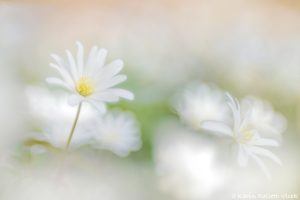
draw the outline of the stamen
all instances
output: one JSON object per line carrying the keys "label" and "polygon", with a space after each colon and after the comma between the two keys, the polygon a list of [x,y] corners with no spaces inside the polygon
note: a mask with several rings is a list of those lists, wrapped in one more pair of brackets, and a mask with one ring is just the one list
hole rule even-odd
{"label": "stamen", "polygon": [[240,140],[240,142],[245,144],[246,143],[250,142],[252,140],[253,136],[253,134],[251,130],[247,130],[242,132],[242,136]]}
{"label": "stamen", "polygon": [[84,77],[84,76],[80,78],[76,85],[76,91],[82,96],[86,97],[91,95],[92,93],[93,95],[94,89],[95,91],[94,85],[91,79],[87,77]]}

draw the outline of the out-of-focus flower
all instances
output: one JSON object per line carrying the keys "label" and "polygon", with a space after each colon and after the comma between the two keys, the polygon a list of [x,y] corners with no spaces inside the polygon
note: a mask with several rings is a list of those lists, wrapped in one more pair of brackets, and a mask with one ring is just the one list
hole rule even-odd
{"label": "out-of-focus flower", "polygon": [[[45,126],[41,132],[42,133],[37,133],[35,138],[39,141],[44,141],[49,143],[55,147],[63,149],[62,148],[64,147],[69,135],[69,130],[70,126],[67,126],[70,124],[66,124],[66,121],[61,121],[51,125]],[[72,141],[72,146],[75,147],[90,143],[91,137],[86,131],[86,127],[84,126],[79,126],[76,130],[76,134],[74,134]],[[39,150],[38,148],[34,148],[31,150]]]}
{"label": "out-of-focus flower", "polygon": [[104,115],[100,121],[96,123],[93,123],[94,125],[92,129],[92,136],[94,140],[94,146],[97,148],[110,150],[116,154],[122,156],[128,156],[129,152],[138,150],[141,146],[140,131],[137,122],[135,118],[132,113],[127,112],[113,111]]}
{"label": "out-of-focus flower", "polygon": [[105,59],[108,51],[104,49],[99,49],[95,45],[91,50],[85,64],[84,59],[84,50],[81,43],[77,42],[78,52],[75,59],[70,51],[66,50],[68,61],[64,60],[56,54],[51,54],[56,63],[51,63],[50,66],[57,70],[61,76],[61,78],[51,77],[46,79],[49,84],[55,85],[64,88],[70,92],[69,101],[70,105],[76,105],[83,101],[89,103],[97,108],[102,113],[106,111],[105,102],[114,102],[118,101],[120,97],[131,100],[134,100],[134,95],[130,92],[126,90],[118,88],[111,88],[114,86],[126,80],[128,78],[124,75],[117,75],[123,67],[123,62],[120,60],[116,60],[105,66]]}
{"label": "out-of-focus flower", "polygon": [[278,142],[275,140],[267,138],[262,138],[261,134],[257,128],[251,122],[251,108],[246,113],[242,113],[238,100],[227,94],[228,100],[228,104],[232,112],[233,116],[233,123],[231,127],[224,122],[212,121],[207,121],[202,124],[204,128],[219,133],[226,136],[232,137],[236,143],[238,147],[238,164],[241,166],[246,166],[248,162],[249,157],[256,161],[258,165],[268,177],[270,176],[269,172],[267,168],[259,156],[264,156],[269,158],[280,165],[281,163],[280,159],[270,151],[260,146],[268,146],[275,147],[279,146]]}
{"label": "out-of-focus flower", "polygon": [[[130,151],[134,151],[139,149],[141,145],[140,133],[137,121],[131,113],[127,112],[113,111],[101,116],[88,105],[86,105],[86,109],[83,109],[81,115],[79,124],[72,139],[72,146],[75,147],[86,144],[93,144],[94,147],[104,149],[108,149],[121,156],[125,156],[129,154]],[[32,136],[38,141],[44,141],[59,149],[64,147],[69,135],[69,131],[76,109],[67,103],[67,97],[62,95],[58,95],[54,98],[47,90],[37,87],[27,87],[27,93],[30,112],[33,119],[39,122],[38,128],[40,131]],[[31,149],[38,152],[44,149],[38,143]]]}
{"label": "out-of-focus flower", "polygon": [[255,97],[249,96],[250,97],[243,98],[241,102],[241,112],[243,113],[247,113],[248,122],[250,126],[255,127],[260,133],[270,137],[279,136],[286,128],[286,120],[281,114],[274,112],[272,106],[267,102],[259,99]]}
{"label": "out-of-focus flower", "polygon": [[223,92],[215,87],[211,87],[207,85],[203,84],[199,84],[195,85],[192,85],[184,90],[183,93],[175,97],[174,104],[175,108],[179,114],[181,119],[190,126],[195,129],[200,129],[203,121],[210,120],[214,120],[221,121],[226,120],[227,116],[227,108]]}
{"label": "out-of-focus flower", "polygon": [[[62,121],[68,119],[70,122],[74,120],[74,115],[77,109],[73,107],[68,104],[67,97],[64,93],[58,92],[52,92],[45,88],[37,86],[27,86],[26,90],[26,94],[28,102],[29,113],[33,119],[37,121],[42,124],[46,122],[53,123],[53,121]],[[97,114],[90,106],[86,105],[85,108],[81,112],[81,117],[80,115],[81,120],[85,120],[85,118],[88,118]]]}
{"label": "out-of-focus flower", "polygon": [[203,141],[198,134],[185,130],[177,126],[169,125],[158,132],[159,137],[155,147],[155,154],[156,170],[158,175],[160,188],[165,192],[173,197],[172,199],[192,200],[201,199],[211,199],[212,195],[220,188],[225,178],[224,174],[221,171],[215,164],[215,155],[213,147]]}
{"label": "out-of-focus flower", "polygon": [[[38,122],[36,129],[40,130],[33,135],[34,139],[41,141],[45,141],[58,148],[62,148],[65,144],[68,137],[70,127],[77,109],[67,104],[67,96],[59,94],[54,97],[50,92],[45,89],[38,87],[29,86],[26,90],[29,106],[29,111],[31,116],[34,121]],[[86,130],[87,128],[87,123],[98,116],[96,112],[87,105],[86,104],[86,109],[82,110],[80,121],[80,125],[77,127],[76,132],[73,139],[72,144],[74,146],[85,144],[91,139]],[[33,149],[38,149],[35,145]]]}

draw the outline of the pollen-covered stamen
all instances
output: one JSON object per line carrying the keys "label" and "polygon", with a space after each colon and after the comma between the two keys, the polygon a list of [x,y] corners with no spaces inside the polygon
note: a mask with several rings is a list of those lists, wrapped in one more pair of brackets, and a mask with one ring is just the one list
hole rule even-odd
{"label": "pollen-covered stamen", "polygon": [[76,90],[80,95],[85,97],[90,95],[93,94],[95,90],[93,82],[90,78],[83,76],[78,80],[78,81],[76,85]]}

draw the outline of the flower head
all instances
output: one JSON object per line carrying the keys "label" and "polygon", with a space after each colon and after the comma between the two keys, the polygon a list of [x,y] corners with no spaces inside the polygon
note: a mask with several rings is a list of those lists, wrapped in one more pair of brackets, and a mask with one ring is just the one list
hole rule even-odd
{"label": "flower head", "polygon": [[248,123],[252,126],[257,128],[255,129],[259,130],[259,132],[265,136],[272,137],[276,137],[280,136],[282,132],[286,129],[286,120],[280,113],[274,112],[274,111],[271,105],[267,102],[259,99],[259,98],[253,96],[249,96],[244,98],[243,98],[241,102],[241,112],[246,114],[247,112]]}
{"label": "flower head", "polygon": [[105,64],[107,52],[105,49],[100,49],[95,46],[91,50],[86,61],[84,59],[84,50],[81,42],[76,42],[78,50],[75,59],[70,51],[66,49],[67,60],[62,59],[59,55],[53,54],[52,56],[55,62],[50,64],[51,67],[57,70],[61,77],[62,78],[50,77],[45,80],[50,84],[59,86],[67,90],[72,94],[69,97],[69,104],[76,105],[83,101],[88,102],[97,108],[101,112],[105,112],[106,108],[105,103],[118,101],[120,97],[131,100],[135,97],[130,91],[118,88],[112,88],[116,85],[126,80],[127,76],[118,74],[124,66],[122,60],[115,60],[109,64]]}
{"label": "flower head", "polygon": [[177,97],[174,105],[176,110],[179,114],[181,119],[187,124],[194,129],[198,129],[201,128],[202,122],[208,120],[225,120],[227,115],[227,108],[224,97],[223,92],[217,88],[213,87],[203,84],[199,84],[186,88],[183,93]]}
{"label": "flower head", "polygon": [[141,145],[141,142],[139,130],[136,119],[134,117],[131,113],[125,112],[115,111],[106,114],[102,117],[101,121],[97,123],[93,123],[94,125],[92,131],[92,136],[94,140],[94,146],[97,148],[110,150],[116,154],[122,156],[127,156],[130,151],[134,151],[139,149]]}
{"label": "flower head", "polygon": [[217,121],[206,121],[203,125],[204,128],[218,133],[221,135],[229,136],[229,137],[233,138],[238,148],[238,163],[241,167],[247,165],[249,158],[253,158],[259,166],[264,172],[268,176],[270,176],[268,171],[266,167],[262,161],[259,156],[267,157],[279,164],[281,164],[281,162],[277,156],[276,156],[270,151],[261,146],[270,147],[275,147],[280,146],[276,140],[262,137],[258,127],[251,123],[251,114],[252,108],[249,108],[246,113],[241,112],[241,108],[239,103],[237,99],[228,94],[227,95],[228,101],[228,105],[232,112],[233,120],[231,126],[223,122]]}

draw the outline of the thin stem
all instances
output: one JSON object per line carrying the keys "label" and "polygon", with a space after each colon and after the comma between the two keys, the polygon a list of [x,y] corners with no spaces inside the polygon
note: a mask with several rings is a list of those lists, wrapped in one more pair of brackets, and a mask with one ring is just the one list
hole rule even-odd
{"label": "thin stem", "polygon": [[79,117],[81,111],[82,103],[82,101],[78,106],[76,116],[73,123],[68,139],[65,147],[65,150],[68,150],[73,136],[75,130]]}

